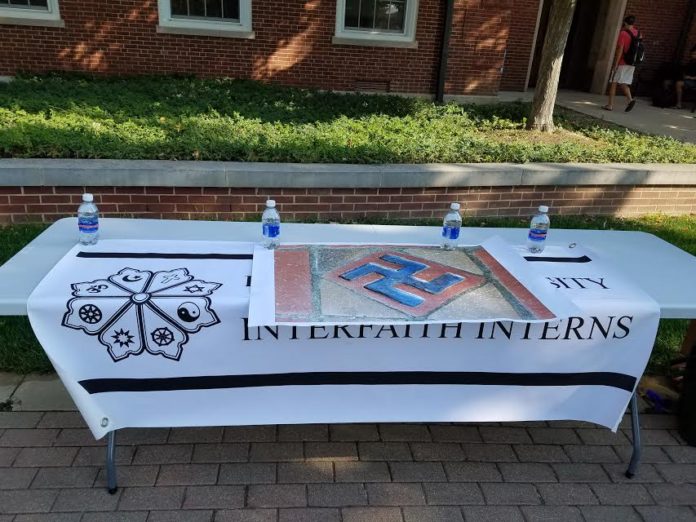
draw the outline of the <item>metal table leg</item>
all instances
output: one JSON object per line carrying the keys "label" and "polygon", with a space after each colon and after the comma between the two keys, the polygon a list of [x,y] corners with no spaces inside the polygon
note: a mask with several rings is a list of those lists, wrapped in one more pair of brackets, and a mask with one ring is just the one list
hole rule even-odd
{"label": "metal table leg", "polygon": [[107,489],[110,494],[115,494],[118,488],[117,483],[116,474],[115,451],[115,430],[108,432],[107,439],[107,455],[106,462],[107,484]]}
{"label": "metal table leg", "polygon": [[680,434],[689,445],[696,446],[696,320],[692,320],[682,347],[682,353],[686,359],[686,364],[682,383],[682,387],[678,413]]}
{"label": "metal table leg", "polygon": [[641,450],[640,429],[638,408],[638,404],[636,392],[635,391],[631,399],[632,434],[633,446],[633,450],[630,462],[625,474],[626,477],[630,479],[634,477],[640,461],[642,449]]}

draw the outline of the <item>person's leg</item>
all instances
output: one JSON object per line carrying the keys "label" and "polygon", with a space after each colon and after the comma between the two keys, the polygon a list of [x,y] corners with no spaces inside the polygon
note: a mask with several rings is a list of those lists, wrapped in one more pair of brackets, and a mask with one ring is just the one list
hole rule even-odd
{"label": "person's leg", "polygon": [[685,81],[681,80],[675,83],[676,98],[676,108],[680,109],[682,108],[683,90],[684,86],[684,82]]}
{"label": "person's leg", "polygon": [[634,108],[635,104],[635,100],[632,96],[630,89],[630,84],[620,84],[623,95],[627,98],[628,102],[624,112],[630,112]]}
{"label": "person's leg", "polygon": [[603,107],[608,110],[613,110],[613,106],[614,98],[616,93],[617,83],[613,81],[610,84],[608,92],[608,104]]}

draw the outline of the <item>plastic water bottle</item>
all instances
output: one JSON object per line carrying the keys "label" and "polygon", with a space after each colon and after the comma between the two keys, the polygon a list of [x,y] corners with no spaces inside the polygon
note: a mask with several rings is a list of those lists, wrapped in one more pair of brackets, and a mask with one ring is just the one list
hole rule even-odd
{"label": "plastic water bottle", "polygon": [[446,250],[452,250],[456,247],[459,237],[462,224],[462,218],[459,212],[460,208],[460,203],[451,203],[449,212],[446,215],[443,222],[442,236],[443,240],[442,244],[442,248]]}
{"label": "plastic water bottle", "polygon": [[264,246],[269,249],[273,249],[278,246],[280,233],[280,216],[276,208],[276,202],[273,200],[267,200],[266,204],[266,208],[262,216],[262,223],[264,242]]}
{"label": "plastic water bottle", "polygon": [[93,202],[93,195],[90,193],[85,193],[82,197],[83,203],[78,207],[78,213],[79,243],[83,245],[93,245],[97,243],[99,236],[99,214],[97,206]]}
{"label": "plastic water bottle", "polygon": [[547,214],[548,210],[548,206],[542,205],[538,207],[538,213],[532,218],[528,234],[527,245],[528,250],[532,253],[541,253],[544,249],[548,231],[550,224],[550,220]]}

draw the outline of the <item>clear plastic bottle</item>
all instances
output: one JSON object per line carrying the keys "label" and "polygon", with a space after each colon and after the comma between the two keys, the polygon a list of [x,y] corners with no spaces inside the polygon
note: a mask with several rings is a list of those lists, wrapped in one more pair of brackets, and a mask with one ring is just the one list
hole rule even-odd
{"label": "clear plastic bottle", "polygon": [[99,214],[97,206],[93,202],[93,195],[90,193],[85,193],[82,197],[83,202],[78,209],[78,217],[79,243],[83,245],[93,245],[97,243],[99,236]]}
{"label": "clear plastic bottle", "polygon": [[446,250],[451,250],[456,248],[459,237],[462,224],[462,218],[459,212],[460,208],[460,203],[451,203],[449,212],[446,215],[443,221],[442,237],[443,239],[442,248]]}
{"label": "clear plastic bottle", "polygon": [[266,204],[266,208],[262,216],[262,225],[264,241],[264,246],[269,249],[273,249],[277,247],[279,243],[280,229],[280,216],[276,208],[276,202],[273,200],[267,200]]}
{"label": "clear plastic bottle", "polygon": [[545,243],[550,225],[550,219],[547,213],[549,209],[546,205],[542,205],[538,207],[538,213],[532,218],[528,234],[527,245],[529,252],[534,253],[542,253],[545,247]]}

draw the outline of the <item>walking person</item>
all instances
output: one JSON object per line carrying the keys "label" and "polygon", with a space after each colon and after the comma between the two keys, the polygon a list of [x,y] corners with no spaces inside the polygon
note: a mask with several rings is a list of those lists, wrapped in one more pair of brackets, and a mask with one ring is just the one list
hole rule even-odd
{"label": "walking person", "polygon": [[626,112],[630,112],[634,108],[636,101],[632,96],[630,88],[633,81],[635,66],[643,60],[643,55],[642,38],[638,30],[634,27],[635,21],[635,16],[630,15],[625,18],[618,39],[615,53],[610,85],[608,95],[608,103],[602,108],[609,111],[613,111],[614,100],[616,93],[617,85],[620,86],[622,92],[627,99]]}

